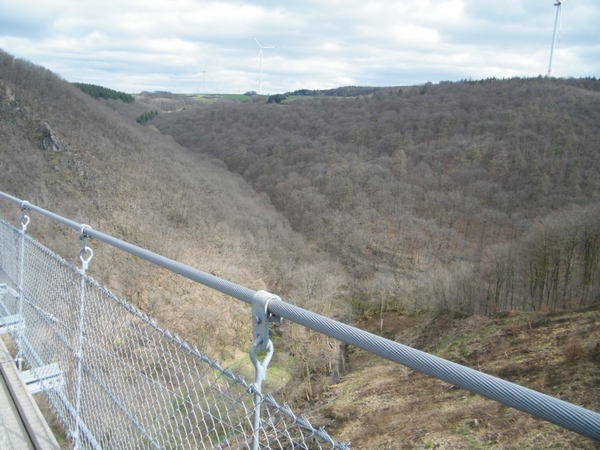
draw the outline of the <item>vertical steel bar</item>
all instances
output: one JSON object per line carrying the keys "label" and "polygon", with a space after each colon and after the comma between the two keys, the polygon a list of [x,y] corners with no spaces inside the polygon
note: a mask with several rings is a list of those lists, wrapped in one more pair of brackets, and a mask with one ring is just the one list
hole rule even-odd
{"label": "vertical steel bar", "polygon": [[269,363],[273,355],[274,350],[273,345],[271,340],[268,341],[266,348],[267,353],[262,363],[258,361],[256,353],[259,347],[263,343],[262,339],[256,339],[253,343],[250,349],[250,358],[255,368],[255,381],[252,387],[254,394],[253,428],[252,444],[251,449],[258,450],[259,446],[259,437],[261,426],[261,406],[263,398],[261,393],[262,383],[266,377],[266,371]]}
{"label": "vertical steel bar", "polygon": [[16,358],[19,371],[22,371],[23,349],[23,336],[24,330],[23,305],[23,301],[24,295],[23,291],[24,273],[24,261],[25,233],[30,220],[26,214],[25,216],[26,205],[29,202],[22,202],[21,207],[22,214],[20,219],[21,227],[20,236],[21,234],[19,265],[18,291],[19,299],[19,310],[18,314],[21,320],[21,324],[18,330],[18,336],[17,353]]}
{"label": "vertical steel bar", "polygon": [[[261,419],[260,414],[262,399],[261,386],[266,377],[266,370],[271,359],[274,351],[272,342],[269,338],[269,317],[268,306],[271,301],[281,300],[280,298],[268,292],[262,290],[255,293],[252,298],[251,306],[251,310],[253,333],[253,343],[250,348],[249,355],[255,369],[254,396],[253,429],[252,450],[258,450],[260,425]],[[267,353],[262,363],[259,362],[256,354],[257,350],[267,351]]]}
{"label": "vertical steel bar", "polygon": [[[79,258],[82,265],[80,272],[80,298],[79,321],[78,346],[76,358],[77,358],[76,394],[75,418],[76,422],[74,434],[74,449],[78,450],[79,446],[79,438],[81,422],[81,395],[82,373],[83,345],[83,334],[85,306],[85,283],[86,279],[85,275],[89,262],[93,256],[93,250],[85,245],[85,239],[84,230],[87,225],[83,225],[80,234],[81,244],[81,248],[79,252]],[[85,253],[89,256],[84,257]]]}

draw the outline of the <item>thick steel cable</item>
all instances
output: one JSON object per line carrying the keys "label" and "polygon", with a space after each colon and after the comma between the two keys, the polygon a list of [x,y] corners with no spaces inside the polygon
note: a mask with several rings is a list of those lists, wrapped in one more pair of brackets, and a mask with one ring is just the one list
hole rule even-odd
{"label": "thick steel cable", "polygon": [[[443,359],[336,321],[281,301],[269,302],[268,312],[382,357],[447,382],[453,385],[483,396],[550,422],[600,442],[600,414],[541,393]],[[223,293],[248,303],[252,302],[255,291],[206,273],[92,229],[86,226],[84,234],[113,246]],[[81,232],[82,225],[33,205],[27,204],[26,208],[37,212]],[[0,191],[0,196],[20,205],[24,202]]]}

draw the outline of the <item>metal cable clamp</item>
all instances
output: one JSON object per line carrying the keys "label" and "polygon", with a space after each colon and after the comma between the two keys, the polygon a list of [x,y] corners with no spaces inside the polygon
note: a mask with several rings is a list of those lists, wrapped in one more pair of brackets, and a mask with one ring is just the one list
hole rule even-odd
{"label": "metal cable clamp", "polygon": [[264,351],[266,350],[269,342],[269,322],[281,323],[281,317],[276,316],[268,311],[268,306],[271,301],[281,301],[281,298],[268,292],[260,290],[255,293],[252,298],[252,315],[253,337],[253,341],[258,343],[257,348]]}

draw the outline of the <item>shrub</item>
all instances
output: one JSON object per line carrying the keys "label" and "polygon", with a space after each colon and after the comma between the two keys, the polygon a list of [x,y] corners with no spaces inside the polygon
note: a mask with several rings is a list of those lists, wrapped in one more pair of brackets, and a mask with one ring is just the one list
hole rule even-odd
{"label": "shrub", "polygon": [[584,348],[582,344],[577,341],[573,341],[565,346],[563,349],[563,352],[567,361],[572,362],[576,361],[580,359],[584,352]]}
{"label": "shrub", "polygon": [[158,111],[147,111],[142,114],[136,118],[136,121],[142,125],[151,120],[158,115]]}

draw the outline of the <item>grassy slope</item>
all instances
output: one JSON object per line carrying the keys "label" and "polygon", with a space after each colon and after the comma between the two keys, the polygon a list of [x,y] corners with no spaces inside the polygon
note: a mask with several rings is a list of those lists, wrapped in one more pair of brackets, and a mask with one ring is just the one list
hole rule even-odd
{"label": "grassy slope", "polygon": [[[332,434],[343,441],[351,441],[355,448],[376,449],[439,448],[450,449],[475,448],[600,448],[600,444],[554,425],[482,397],[451,386],[444,382],[372,356],[361,350],[354,350],[348,357],[348,375],[338,384],[328,388],[318,405],[319,425],[325,425]],[[596,309],[556,313],[505,313],[489,317],[421,314],[384,317],[384,336],[391,338],[456,362],[595,411],[600,411],[600,312]],[[368,328],[379,329],[378,320],[362,325]]]}

